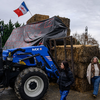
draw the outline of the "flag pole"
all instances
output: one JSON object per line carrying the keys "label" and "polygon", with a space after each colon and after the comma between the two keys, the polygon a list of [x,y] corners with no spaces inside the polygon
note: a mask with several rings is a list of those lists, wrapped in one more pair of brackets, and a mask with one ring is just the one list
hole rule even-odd
{"label": "flag pole", "polygon": [[23,1],[28,9],[31,16],[33,16],[26,4],[25,1]]}
{"label": "flag pole", "polygon": [[32,14],[29,9],[30,16],[31,15],[32,17]]}

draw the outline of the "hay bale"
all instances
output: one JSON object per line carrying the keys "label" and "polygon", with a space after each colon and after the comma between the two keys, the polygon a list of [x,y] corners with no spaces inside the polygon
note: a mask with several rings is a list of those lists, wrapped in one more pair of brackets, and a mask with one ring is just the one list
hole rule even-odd
{"label": "hay bale", "polygon": [[[30,18],[26,23],[29,24],[40,21],[44,20],[49,19],[49,16],[47,15],[36,14]],[[58,18],[62,20],[62,21],[66,26],[68,28],[67,31],[67,36],[70,36],[70,19],[63,17],[56,16],[58,17]]]}
{"label": "hay bale", "polygon": [[[80,45],[79,46],[77,45],[78,46],[74,45],[73,47],[74,61],[74,62],[78,63],[77,62],[85,63],[90,62],[93,57],[96,56],[98,57],[99,55],[99,48],[97,46],[93,46],[87,45],[88,46]],[[71,50],[70,49],[66,51],[67,53],[68,60],[69,59],[71,59]],[[60,49],[64,49],[64,47],[62,46],[59,47],[59,45],[57,49],[60,48]],[[71,47],[69,45],[66,47]],[[59,59],[59,58],[58,57],[58,59]]]}
{"label": "hay bale", "polygon": [[[74,61],[76,63],[80,62],[83,63],[90,62],[91,59],[95,56],[97,56],[98,58],[99,54],[99,48],[97,46],[93,46],[87,45],[86,46],[82,45],[73,45],[73,49]],[[56,46],[57,52],[57,59],[60,60],[64,60],[65,55],[64,50],[64,46],[63,46],[59,45],[61,46]],[[68,60],[69,59],[71,59],[71,50],[69,49],[70,50],[66,50]],[[70,48],[70,45],[65,46],[68,48]],[[53,57],[55,55],[53,51]]]}
{"label": "hay bale", "polygon": [[27,22],[27,24],[28,24],[40,21],[50,18],[48,17],[50,16],[46,15],[36,14],[30,18]]}
{"label": "hay bale", "polygon": [[63,17],[56,16],[58,17],[58,18],[62,20],[62,22],[66,25],[67,29],[67,36],[70,36],[70,19]]}
{"label": "hay bale", "polygon": [[85,92],[93,89],[93,86],[88,84],[88,83],[87,79],[75,78],[75,87],[74,85],[73,89],[80,92]]}
{"label": "hay bale", "polygon": [[[84,66],[86,69],[86,65],[87,67],[93,57],[96,56],[98,57],[99,55],[99,48],[97,46],[93,46],[87,45],[88,46],[78,45],[73,45],[73,49],[74,63],[75,65],[76,63],[77,67],[80,66]],[[61,61],[65,60],[65,57],[64,46],[56,46],[57,54],[57,62],[60,61]],[[71,50],[69,49],[67,51],[66,49],[67,56],[67,60],[68,58],[71,62]],[[53,52],[53,58],[55,56],[55,52]],[[65,46],[68,48],[71,46],[69,45]]]}
{"label": "hay bale", "polygon": [[[75,80],[75,84],[74,89],[80,92],[83,92],[88,91],[92,89],[92,86],[90,85],[89,84],[86,77],[86,71],[88,66],[91,61],[91,59],[95,56],[99,57],[99,48],[97,46],[93,46],[87,45],[86,46],[80,45],[73,45],[73,49],[74,61],[74,68]],[[61,62],[65,59],[64,46],[58,46],[56,47],[57,51],[57,63],[60,65]],[[67,55],[67,59],[69,59],[69,65],[72,70],[71,61],[71,50],[69,49],[67,50],[66,51]],[[65,46],[68,48],[70,48],[70,45]],[[54,53],[53,51],[53,55],[54,57]]]}
{"label": "hay bale", "polygon": [[70,19],[63,17],[56,16],[58,17],[58,18],[62,20],[62,22],[67,26],[65,27],[70,28]]}
{"label": "hay bale", "polygon": [[[86,74],[87,68],[89,64],[87,63],[74,63],[74,71],[75,77],[82,78],[86,78]],[[72,70],[72,67],[71,62],[67,62],[69,63],[69,66]]]}
{"label": "hay bale", "polygon": [[86,73],[88,65],[88,63],[78,63],[77,66],[78,64],[77,69],[77,77],[80,78],[86,78]]}
{"label": "hay bale", "polygon": [[[77,68],[78,64],[76,63],[74,63],[74,74],[76,78],[78,75],[78,66]],[[72,66],[71,62],[68,62],[69,64],[70,69],[72,70]]]}

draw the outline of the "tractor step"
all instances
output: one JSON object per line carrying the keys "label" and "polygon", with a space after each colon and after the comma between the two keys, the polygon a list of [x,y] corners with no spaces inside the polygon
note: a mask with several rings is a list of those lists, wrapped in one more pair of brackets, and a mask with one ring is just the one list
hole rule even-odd
{"label": "tractor step", "polygon": [[4,88],[4,86],[2,85],[0,85],[0,88]]}

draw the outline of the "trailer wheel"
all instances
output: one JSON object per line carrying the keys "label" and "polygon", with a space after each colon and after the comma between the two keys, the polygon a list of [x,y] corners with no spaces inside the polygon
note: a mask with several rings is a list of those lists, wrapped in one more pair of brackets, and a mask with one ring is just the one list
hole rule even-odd
{"label": "trailer wheel", "polygon": [[21,99],[26,100],[40,100],[44,95],[47,91],[48,87],[48,82],[49,84],[47,76],[45,73],[45,72],[38,68],[31,68],[33,67],[26,69],[21,72],[18,76],[15,82],[15,90],[17,97],[21,100]]}

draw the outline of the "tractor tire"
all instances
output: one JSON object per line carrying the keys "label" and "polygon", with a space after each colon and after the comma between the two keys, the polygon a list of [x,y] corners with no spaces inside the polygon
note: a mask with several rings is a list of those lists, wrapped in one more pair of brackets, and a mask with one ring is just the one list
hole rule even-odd
{"label": "tractor tire", "polygon": [[47,91],[49,83],[48,80],[47,76],[44,71],[38,68],[35,68],[31,67],[29,68],[28,68],[22,71],[18,76],[15,82],[15,90],[17,97],[21,100],[40,100],[44,95]]}

